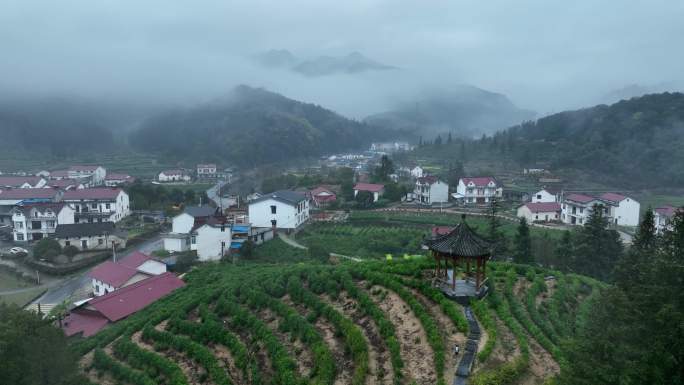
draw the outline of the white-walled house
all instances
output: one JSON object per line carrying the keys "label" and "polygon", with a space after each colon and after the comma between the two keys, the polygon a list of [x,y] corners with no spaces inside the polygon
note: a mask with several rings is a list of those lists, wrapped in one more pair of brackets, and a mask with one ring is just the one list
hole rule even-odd
{"label": "white-walled house", "polygon": [[154,259],[147,255],[139,252],[133,252],[119,261],[107,261],[93,268],[88,274],[91,279],[93,292],[94,296],[101,296],[143,280],[166,273],[166,265],[163,263]]}
{"label": "white-walled house", "polygon": [[36,241],[47,237],[55,233],[57,226],[61,224],[74,224],[74,209],[63,203],[34,203],[15,207],[12,211],[13,233],[13,239],[18,242],[27,241]]}
{"label": "white-walled house", "polygon": [[61,198],[63,193],[60,190],[43,188],[37,189],[31,189],[13,188],[15,189],[4,190],[0,190],[0,224],[5,225],[13,225],[12,218],[13,215],[12,210],[18,205],[32,203],[43,203],[58,202]]}
{"label": "white-walled house", "polygon": [[353,188],[355,198],[359,192],[364,191],[371,193],[373,196],[373,202],[377,202],[384,193],[384,184],[361,183],[357,183]]}
{"label": "white-walled house", "polygon": [[184,212],[176,216],[172,220],[172,228],[171,232],[163,234],[162,238],[164,250],[172,252],[181,252],[191,250],[191,234],[195,228],[206,222],[211,218],[218,215],[216,208],[209,206],[190,206],[185,208]]}
{"label": "white-walled house", "polygon": [[542,222],[559,221],[561,213],[561,204],[556,202],[530,202],[520,206],[517,210],[517,217],[524,217],[529,222]]}
{"label": "white-walled house", "polygon": [[125,248],[127,239],[127,233],[116,228],[112,222],[103,222],[101,223],[59,224],[52,236],[62,247],[73,246],[81,251],[94,250],[111,250],[112,248],[121,249]]}
{"label": "white-walled house", "polygon": [[546,187],[531,195],[531,203],[549,203],[553,202],[560,203],[560,194],[554,191],[550,191]]}
{"label": "white-walled house", "polygon": [[215,164],[198,164],[196,170],[198,179],[212,179],[217,177],[217,165]]}
{"label": "white-walled house", "polygon": [[614,224],[622,226],[630,226],[635,227],[639,225],[640,207],[640,203],[632,198],[619,194],[610,192],[601,195],[600,198],[604,201],[611,203],[610,210],[610,215]]}
{"label": "white-walled house", "polygon": [[419,166],[414,166],[410,171],[410,175],[414,178],[420,178],[424,176],[424,172],[423,168]]}
{"label": "white-walled house", "polygon": [[666,205],[653,209],[655,229],[658,234],[662,234],[663,232],[672,228],[671,223],[672,219],[677,211],[679,209],[670,205]]}
{"label": "white-walled house", "polygon": [[190,176],[182,170],[178,169],[174,169],[170,170],[164,170],[159,173],[157,178],[159,182],[187,182],[191,180]]}
{"label": "white-walled house", "polygon": [[196,229],[191,236],[191,250],[195,250],[200,261],[220,260],[222,256],[228,254],[231,246],[232,234],[230,224],[222,223],[215,221],[209,221]]}
{"label": "white-walled house", "polygon": [[74,179],[89,178],[90,182],[89,187],[98,186],[103,185],[107,174],[105,167],[94,165],[75,165],[70,167],[67,171],[68,177]]}
{"label": "white-walled house", "polygon": [[466,177],[459,179],[459,183],[457,187],[455,197],[463,202],[467,204],[485,204],[490,203],[495,199],[500,199],[503,195],[503,190],[494,177]]}
{"label": "white-walled house", "polygon": [[417,178],[414,190],[414,197],[420,204],[429,205],[437,203],[444,203],[448,202],[449,196],[449,185],[441,181],[435,176],[425,176]]}
{"label": "white-walled house", "polygon": [[309,219],[309,203],[305,194],[297,192],[285,190],[280,190],[269,194],[265,194],[259,198],[249,202],[248,211],[249,219],[253,227],[271,227],[275,229],[285,229],[290,230],[297,229]]}
{"label": "white-walled house", "polygon": [[566,224],[575,225],[584,225],[592,213],[594,206],[598,205],[600,207],[604,210],[604,216],[608,218],[609,222],[613,222],[610,216],[612,204],[599,198],[583,194],[574,193],[566,196],[561,205],[561,221]]}
{"label": "white-walled house", "polygon": [[130,204],[128,194],[123,190],[119,188],[106,188],[91,188],[70,190],[66,191],[62,197],[62,201],[67,203],[75,210],[75,223],[118,222],[130,214]]}

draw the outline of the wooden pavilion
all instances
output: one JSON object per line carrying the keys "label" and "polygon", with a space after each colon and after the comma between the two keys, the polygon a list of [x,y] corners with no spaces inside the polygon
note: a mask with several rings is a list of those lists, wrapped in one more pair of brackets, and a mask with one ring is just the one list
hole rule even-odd
{"label": "wooden pavilion", "polygon": [[[436,263],[435,271],[436,283],[447,295],[454,297],[463,297],[482,296],[484,292],[483,288],[486,281],[486,261],[491,258],[492,243],[480,236],[467,225],[464,215],[461,223],[448,233],[436,236],[425,241],[425,245],[431,251]],[[465,280],[457,280],[457,271],[460,267],[464,271]]]}

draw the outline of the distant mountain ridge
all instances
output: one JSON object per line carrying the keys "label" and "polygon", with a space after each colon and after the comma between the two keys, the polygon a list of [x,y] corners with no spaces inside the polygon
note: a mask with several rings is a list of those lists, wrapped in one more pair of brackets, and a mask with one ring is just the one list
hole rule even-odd
{"label": "distant mountain ridge", "polygon": [[395,69],[397,68],[374,61],[357,52],[353,52],[347,55],[338,57],[332,56],[321,56],[309,59],[299,59],[289,51],[281,49],[277,50],[273,49],[256,55],[253,57],[260,65],[271,68],[283,68],[300,74],[309,77],[315,77],[332,75],[337,74],[351,74],[369,71],[381,71]]}
{"label": "distant mountain ridge", "polygon": [[471,137],[493,132],[535,118],[535,112],[518,108],[504,95],[488,91],[469,85],[460,86],[426,92],[424,96],[416,98],[413,102],[401,104],[391,111],[369,116],[364,120],[370,124],[383,127],[406,130],[411,129],[427,136],[434,136],[441,133],[452,132],[460,136]]}
{"label": "distant mountain ridge", "polygon": [[286,161],[364,147],[374,140],[389,138],[397,134],[392,131],[374,128],[367,124],[348,119],[317,105],[299,102],[266,90],[242,85],[237,87],[226,97],[192,108],[173,111],[150,118],[139,129],[131,134],[129,142],[139,149],[179,160],[203,160],[227,161],[240,165],[254,165]]}

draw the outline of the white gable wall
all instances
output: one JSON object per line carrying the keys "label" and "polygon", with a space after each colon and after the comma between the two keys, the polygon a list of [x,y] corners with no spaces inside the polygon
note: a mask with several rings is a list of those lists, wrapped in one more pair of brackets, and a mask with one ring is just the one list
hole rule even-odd
{"label": "white gable wall", "polygon": [[549,193],[547,190],[543,189],[534,194],[531,201],[534,203],[556,202],[556,195]]}
{"label": "white gable wall", "polygon": [[175,233],[185,234],[189,233],[194,225],[194,217],[187,213],[181,213],[173,218],[172,227],[172,232]]}
{"label": "white gable wall", "polygon": [[614,223],[618,225],[625,226],[639,226],[640,203],[633,199],[628,197],[627,197],[621,201],[617,207],[612,208],[613,216]]}
{"label": "white gable wall", "polygon": [[[249,204],[249,219],[253,227],[272,227],[272,220],[276,220],[276,227],[286,229],[294,229],[303,223],[308,219],[308,202],[305,201],[305,209],[299,212],[297,206],[290,205],[274,199],[267,199],[259,202]],[[275,206],[276,213],[272,214],[271,206]]]}
{"label": "white gable wall", "polygon": [[229,225],[216,227],[205,225],[196,230],[196,248],[199,261],[220,260],[222,251],[224,254],[228,252],[230,248],[231,238],[231,230]]}

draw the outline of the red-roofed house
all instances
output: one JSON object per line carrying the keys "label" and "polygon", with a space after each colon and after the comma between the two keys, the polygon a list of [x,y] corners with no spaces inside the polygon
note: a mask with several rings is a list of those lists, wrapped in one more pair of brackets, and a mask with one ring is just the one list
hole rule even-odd
{"label": "red-roofed house", "polygon": [[658,207],[653,210],[655,227],[657,233],[661,233],[672,228],[671,221],[675,214],[679,210],[684,210],[684,208],[677,208],[670,205],[666,205],[664,206]]}
{"label": "red-roofed house", "polygon": [[110,323],[114,323],[135,313],[179,288],[185,286],[184,282],[171,273],[165,273],[137,282],[119,290],[90,300],[75,308],[62,322],[62,326],[66,335],[70,336],[81,333],[85,337],[93,335]]}
{"label": "red-roofed house", "polygon": [[0,176],[0,188],[40,188],[44,187],[46,182],[44,178],[33,176]]}
{"label": "red-roofed house", "polygon": [[608,217],[609,221],[613,221],[610,217],[612,203],[603,200],[599,198],[583,194],[576,193],[572,193],[565,196],[561,206],[561,219],[563,223],[574,225],[584,225],[590,216],[595,205],[598,205],[604,209],[604,216]]}
{"label": "red-roofed house", "polygon": [[75,210],[75,223],[81,223],[112,222],[117,222],[130,214],[129,199],[128,194],[119,188],[106,188],[93,188],[70,190],[65,192],[61,200],[68,203]]}
{"label": "red-roofed house", "polygon": [[332,190],[325,187],[320,186],[310,191],[310,195],[313,202],[315,206],[319,207],[324,206],[331,203],[336,201],[336,194]]}
{"label": "red-roofed house", "polygon": [[491,202],[496,198],[501,198],[503,195],[503,190],[494,177],[488,177],[468,177],[460,178],[456,191],[454,195],[456,199],[468,204],[486,204]]}
{"label": "red-roofed house", "polygon": [[159,182],[177,182],[182,181],[186,182],[191,180],[190,175],[182,170],[178,169],[173,169],[167,170],[162,171],[158,174],[158,178],[157,178]]}
{"label": "red-roofed house", "polygon": [[36,203],[16,206],[12,211],[13,235],[13,240],[19,242],[36,241],[47,237],[54,233],[59,224],[74,224],[74,214],[73,209],[63,203],[58,203],[51,202],[47,203]]}
{"label": "red-roofed house", "polygon": [[610,215],[614,224],[624,226],[630,226],[635,227],[639,225],[640,203],[632,198],[616,193],[609,192],[601,195],[599,198],[606,202],[610,203]]}
{"label": "red-roofed house", "polygon": [[96,296],[100,296],[116,290],[152,276],[160,275],[166,272],[166,264],[155,259],[141,252],[136,251],[115,262],[107,261],[97,266],[90,271],[89,275],[92,279],[93,292]]}
{"label": "red-roofed house", "polygon": [[101,166],[93,165],[72,165],[67,171],[68,177],[74,179],[78,179],[87,178],[89,181],[89,187],[102,185],[104,183],[107,173],[105,168]]}
{"label": "red-roofed house", "polygon": [[61,191],[49,188],[27,189],[15,188],[17,189],[0,190],[0,224],[6,224],[13,225],[12,220],[12,211],[17,204],[23,203],[27,204],[38,203],[46,203],[59,201],[62,195]]}
{"label": "red-roofed house", "polygon": [[150,275],[139,271],[135,268],[128,267],[116,262],[107,261],[92,269],[88,275],[92,278],[93,292],[95,296],[101,296],[150,277]]}
{"label": "red-roofed house", "polygon": [[104,182],[105,186],[109,187],[113,187],[120,186],[133,183],[135,180],[135,178],[129,175],[125,174],[111,173],[107,173]]}
{"label": "red-roofed house", "polygon": [[85,184],[75,179],[63,178],[65,179],[51,179],[47,181],[46,186],[58,189],[66,190],[77,189],[81,189],[85,188]]}
{"label": "red-roofed house", "polygon": [[443,203],[448,202],[449,194],[449,185],[441,181],[436,176],[428,175],[426,176],[418,177],[414,189],[414,197],[420,204],[429,205],[436,203]]}
{"label": "red-roofed house", "polygon": [[358,183],[354,187],[354,196],[356,197],[360,191],[364,191],[369,192],[373,195],[373,202],[377,202],[380,196],[384,195],[384,184]]}
{"label": "red-roofed house", "polygon": [[556,202],[530,202],[520,206],[517,210],[517,216],[526,218],[527,222],[543,222],[556,221],[560,220],[561,204]]}

